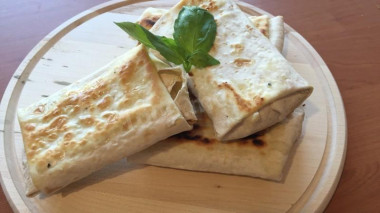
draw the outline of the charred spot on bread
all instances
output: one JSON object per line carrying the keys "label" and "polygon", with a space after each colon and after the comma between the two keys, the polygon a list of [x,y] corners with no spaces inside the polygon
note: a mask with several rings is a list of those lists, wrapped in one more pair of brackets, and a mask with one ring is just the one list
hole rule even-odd
{"label": "charred spot on bread", "polygon": [[195,134],[192,134],[192,131],[187,131],[183,132],[173,136],[175,139],[179,139],[176,141],[181,142],[194,142],[200,145],[207,145],[211,144],[215,142],[215,139],[213,139],[199,135]]}
{"label": "charred spot on bread", "polygon": [[255,138],[255,139],[252,140],[253,145],[258,146],[260,147],[265,145],[265,142],[263,140]]}
{"label": "charred spot on bread", "polygon": [[249,144],[259,148],[262,147],[264,147],[266,144],[262,137],[263,136],[266,134],[267,130],[263,130],[258,132],[241,139],[235,140],[241,145],[249,145]]}

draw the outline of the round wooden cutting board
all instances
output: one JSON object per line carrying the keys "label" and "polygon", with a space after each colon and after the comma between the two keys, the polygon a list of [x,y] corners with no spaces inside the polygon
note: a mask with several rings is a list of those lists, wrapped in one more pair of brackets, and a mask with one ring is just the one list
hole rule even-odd
{"label": "round wooden cutting board", "polygon": [[[284,179],[280,182],[276,182],[253,178],[219,174],[187,171],[129,164],[124,160],[108,166],[86,178],[72,184],[54,195],[29,198],[25,197],[25,190],[23,172],[23,145],[16,113],[17,108],[26,106],[42,98],[47,97],[65,86],[93,72],[137,44],[112,22],[136,21],[146,7],[169,8],[174,5],[176,1],[111,1],[84,12],[66,22],[53,31],[34,48],[20,65],[9,84],[1,103],[0,114],[0,167],[2,187],[13,209],[20,212],[287,212],[321,212],[329,202],[339,180],[344,162],[346,146],[346,123],[343,104],[336,84],[328,68],[319,55],[302,36],[286,25],[286,36],[283,54],[300,74],[314,86],[314,93],[306,100],[304,108],[306,113],[302,134],[287,165]],[[249,15],[269,14],[251,5],[239,2],[241,9]]]}

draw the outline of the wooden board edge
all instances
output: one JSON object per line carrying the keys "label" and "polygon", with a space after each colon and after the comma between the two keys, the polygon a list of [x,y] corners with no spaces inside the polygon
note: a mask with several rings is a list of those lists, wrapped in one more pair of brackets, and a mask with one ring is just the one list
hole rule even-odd
{"label": "wooden board edge", "polygon": [[243,12],[252,14],[253,13],[259,15],[263,15],[263,14],[268,16],[272,18],[273,17],[275,16],[270,13],[268,13],[268,12],[261,9],[255,6],[240,0],[235,0],[238,5],[243,7],[240,7],[240,8]]}
{"label": "wooden board edge", "polygon": [[301,41],[302,44],[308,52],[307,54],[315,60],[319,64],[315,64],[314,67],[319,67],[318,75],[321,75],[321,79],[326,79],[328,82],[321,82],[322,86],[326,90],[325,93],[327,101],[329,124],[328,142],[327,142],[324,155],[319,168],[314,178],[309,187],[304,194],[292,207],[288,212],[323,212],[332,198],[340,179],[342,173],[345,160],[347,143],[347,124],[344,106],[342,98],[334,77],[321,57],[311,45],[298,33],[289,27],[292,31],[291,34]]}
{"label": "wooden board edge", "polygon": [[[22,202],[20,207],[20,205],[15,203],[13,199],[17,200],[22,201],[22,199],[18,193],[16,188],[13,182],[10,177],[10,173],[8,171],[8,167],[6,161],[4,153],[4,141],[2,140],[0,142],[0,184],[3,190],[5,196],[10,206],[14,212],[29,212],[26,210],[28,210],[27,206],[23,203]],[[5,135],[1,131],[0,135],[1,139]],[[7,172],[5,175],[4,172]]]}

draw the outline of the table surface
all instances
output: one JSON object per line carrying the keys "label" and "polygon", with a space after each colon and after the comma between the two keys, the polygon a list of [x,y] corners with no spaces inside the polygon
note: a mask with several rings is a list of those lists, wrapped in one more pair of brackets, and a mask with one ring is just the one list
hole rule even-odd
{"label": "table surface", "polygon": [[[348,127],[348,142],[346,161],[341,179],[334,195],[325,212],[380,212],[380,92],[380,0],[285,0],[281,1],[253,0],[244,0],[274,15],[282,15],[287,23],[302,35],[313,46],[326,62],[332,73],[339,87],[345,105]],[[106,1],[102,0],[57,0],[51,1],[37,0],[29,1],[25,0],[11,1],[1,0],[0,5],[0,95],[1,98],[8,83],[17,67],[29,51],[48,33],[65,21],[80,12]],[[12,211],[0,187],[0,211],[6,213]]]}

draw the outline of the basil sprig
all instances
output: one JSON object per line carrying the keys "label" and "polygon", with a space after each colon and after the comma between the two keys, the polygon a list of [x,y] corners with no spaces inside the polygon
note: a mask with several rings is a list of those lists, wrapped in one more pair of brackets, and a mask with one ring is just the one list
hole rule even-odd
{"label": "basil sprig", "polygon": [[188,73],[193,65],[199,68],[220,64],[219,61],[208,54],[213,45],[216,34],[216,24],[212,15],[207,10],[194,6],[184,6],[181,10],[175,22],[174,27],[173,39],[162,36],[155,35],[138,24],[130,22],[126,22],[114,23],[117,25],[131,36],[147,47],[151,48],[160,52],[161,55],[171,62],[177,65],[181,64]]}

